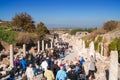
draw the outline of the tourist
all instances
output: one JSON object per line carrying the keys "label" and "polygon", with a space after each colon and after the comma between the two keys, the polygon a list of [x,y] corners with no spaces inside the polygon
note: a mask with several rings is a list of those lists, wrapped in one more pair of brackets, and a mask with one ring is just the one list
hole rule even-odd
{"label": "tourist", "polygon": [[44,74],[45,70],[47,70],[48,63],[47,62],[45,58],[43,58],[42,61],[41,65],[43,74]]}
{"label": "tourist", "polygon": [[19,55],[17,55],[15,61],[14,59],[14,63],[15,73],[19,73],[16,75],[19,76],[20,72],[19,74],[20,70],[20,64]]}
{"label": "tourist", "polygon": [[71,68],[70,72],[69,70],[67,74],[68,79],[73,80],[78,80],[78,74],[77,74],[75,69],[75,65],[72,65]]}
{"label": "tourist", "polygon": [[32,63],[31,65],[30,63],[26,70],[27,79],[30,80],[34,80],[34,72],[32,67]]}
{"label": "tourist", "polygon": [[52,70],[55,77],[56,77],[56,75],[58,71],[59,70],[60,70],[59,66],[57,65],[57,61],[54,61],[54,64],[52,66]]}
{"label": "tourist", "polygon": [[63,66],[60,66],[60,70],[58,71],[56,76],[56,80],[66,80],[67,76],[66,72],[64,70]]}
{"label": "tourist", "polygon": [[66,68],[66,73],[68,73],[71,69],[70,65],[67,65]]}
{"label": "tourist", "polygon": [[38,74],[39,66],[35,63],[33,66],[34,76],[37,76]]}
{"label": "tourist", "polygon": [[58,64],[56,64],[60,67],[61,64],[62,66],[62,59],[60,58],[56,61],[58,61]]}
{"label": "tourist", "polygon": [[9,80],[15,80],[15,74],[14,73],[10,73],[10,78],[6,79]]}
{"label": "tourist", "polygon": [[25,60],[24,60],[22,56],[20,59],[20,69],[22,70],[21,77],[24,72],[25,74],[27,64]]}
{"label": "tourist", "polygon": [[49,66],[48,66],[46,71],[44,73],[44,77],[48,78],[46,79],[49,80],[54,80],[55,78],[53,72],[51,71]]}
{"label": "tourist", "polygon": [[34,57],[32,53],[28,53],[27,55],[26,53],[26,57],[27,65],[32,64],[33,64]]}
{"label": "tourist", "polygon": [[82,66],[85,61],[83,57],[81,57],[80,59],[80,63]]}
{"label": "tourist", "polygon": [[89,65],[89,71],[87,76],[85,77],[88,78],[91,76],[91,79],[95,79],[94,70],[95,72],[95,60],[93,56],[91,54]]}
{"label": "tourist", "polygon": [[78,73],[82,70],[79,64],[77,63],[76,62],[75,68],[75,72]]}

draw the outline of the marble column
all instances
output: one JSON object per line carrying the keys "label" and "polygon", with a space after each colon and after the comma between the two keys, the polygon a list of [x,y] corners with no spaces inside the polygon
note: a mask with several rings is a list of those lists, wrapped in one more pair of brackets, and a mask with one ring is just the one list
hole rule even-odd
{"label": "marble column", "polygon": [[40,52],[40,41],[38,41],[38,52]]}
{"label": "marble column", "polygon": [[118,52],[116,51],[111,51],[110,56],[110,62],[109,75],[109,80],[118,80]]}
{"label": "marble column", "polygon": [[13,45],[10,45],[10,67],[14,67],[13,60],[14,62],[14,54],[13,56],[14,52],[13,49]]}
{"label": "marble column", "polygon": [[85,41],[83,39],[82,43],[83,41],[82,45],[82,49],[85,49]]}
{"label": "marble column", "polygon": [[44,40],[42,40],[42,51],[44,51]]}
{"label": "marble column", "polygon": [[46,42],[46,51],[48,48],[48,44]]}
{"label": "marble column", "polygon": [[104,56],[104,50],[103,52],[104,48],[104,45],[102,41],[101,46],[101,55]]}
{"label": "marble column", "polygon": [[26,55],[26,44],[23,44],[23,54],[25,58]]}
{"label": "marble column", "polygon": [[94,42],[92,41],[89,45],[89,49],[90,55],[93,55],[93,57],[95,52],[94,47]]}
{"label": "marble column", "polygon": [[51,49],[53,49],[53,41],[51,41]]}

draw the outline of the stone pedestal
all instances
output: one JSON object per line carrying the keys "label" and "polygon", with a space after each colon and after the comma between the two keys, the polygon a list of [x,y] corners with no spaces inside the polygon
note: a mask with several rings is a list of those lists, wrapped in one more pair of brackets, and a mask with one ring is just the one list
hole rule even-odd
{"label": "stone pedestal", "polygon": [[40,41],[38,41],[38,52],[40,52]]}
{"label": "stone pedestal", "polygon": [[44,51],[44,40],[42,40],[42,51]]}
{"label": "stone pedestal", "polygon": [[14,62],[14,57],[13,53],[14,53],[13,49],[13,45],[10,45],[10,67],[14,67],[13,60]]}
{"label": "stone pedestal", "polygon": [[26,44],[23,44],[23,55],[26,56]]}
{"label": "stone pedestal", "polygon": [[110,62],[109,75],[109,80],[118,80],[118,52],[116,51],[111,51],[110,56]]}

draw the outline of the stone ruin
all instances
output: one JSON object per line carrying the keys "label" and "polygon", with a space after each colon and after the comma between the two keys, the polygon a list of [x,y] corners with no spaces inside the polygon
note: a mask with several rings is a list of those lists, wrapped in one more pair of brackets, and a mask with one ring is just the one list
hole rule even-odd
{"label": "stone ruin", "polygon": [[[16,54],[14,54],[14,46],[12,45],[9,46],[9,51],[2,50],[0,54],[0,58],[4,55],[6,56],[2,58],[0,62],[0,78],[3,76],[7,75],[7,71],[8,72],[14,67],[13,62],[15,57],[20,54],[23,53],[23,56],[27,55],[25,54],[27,53],[26,49],[26,45],[24,44],[23,43],[23,48],[22,49],[18,49],[18,53]],[[46,48],[47,49],[52,49],[53,47],[52,43],[53,43],[51,40],[51,44],[50,48],[49,48],[47,42],[45,46],[46,46],[45,48],[44,46],[44,39],[42,42],[42,50],[40,50],[40,41],[38,41],[38,49],[37,47],[38,51],[38,52],[46,50],[44,49]],[[35,54],[37,53],[34,47],[32,47],[28,52],[31,53],[33,53],[33,55],[37,55]]]}
{"label": "stone ruin", "polygon": [[[69,42],[69,44],[73,46],[73,52],[74,50],[73,54],[71,54],[67,55],[65,59],[64,60],[64,61],[68,60],[71,61],[71,58],[74,62],[74,58],[79,56],[79,55],[84,57],[86,60],[90,58],[89,57],[90,55],[94,55],[97,61],[96,63],[97,71],[95,74],[96,78],[95,80],[118,80],[118,70],[120,74],[120,68],[118,68],[118,53],[116,51],[112,51],[109,57],[103,56],[104,55],[103,52],[103,48],[104,48],[102,44],[101,47],[101,53],[96,52],[94,49],[94,42],[91,42],[89,46],[89,48],[85,48],[84,43],[85,45],[85,42],[77,37],[75,36],[71,36],[71,39],[69,36],[69,38],[65,36],[61,38],[63,38],[63,39]],[[88,73],[88,63],[86,62],[85,61],[84,66],[86,74]]]}

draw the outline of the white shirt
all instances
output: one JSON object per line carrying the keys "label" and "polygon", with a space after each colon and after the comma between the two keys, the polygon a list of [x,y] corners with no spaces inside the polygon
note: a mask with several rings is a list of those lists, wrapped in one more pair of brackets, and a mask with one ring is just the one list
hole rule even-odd
{"label": "white shirt", "polygon": [[48,64],[46,61],[43,61],[41,64],[41,66],[44,71],[47,70]]}
{"label": "white shirt", "polygon": [[34,76],[33,68],[27,67],[26,72],[27,77],[29,78],[33,78]]}

